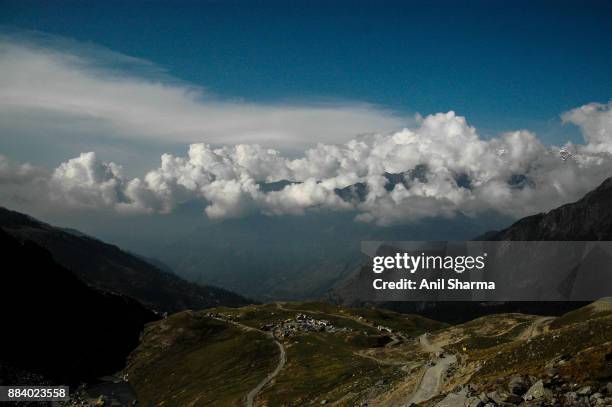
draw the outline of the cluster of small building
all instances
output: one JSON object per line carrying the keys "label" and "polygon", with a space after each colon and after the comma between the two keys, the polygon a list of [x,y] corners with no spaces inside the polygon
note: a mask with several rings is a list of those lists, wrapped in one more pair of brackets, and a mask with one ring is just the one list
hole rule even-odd
{"label": "cluster of small building", "polygon": [[316,319],[304,314],[298,313],[294,319],[288,319],[275,323],[264,324],[261,328],[261,330],[273,332],[275,336],[280,338],[289,337],[301,332],[346,332],[351,330],[348,328],[339,328],[335,326],[329,321],[325,320]]}
{"label": "cluster of small building", "polygon": [[230,320],[231,321],[236,319],[233,315],[218,313],[220,312],[209,312],[205,315],[211,318],[226,320]]}

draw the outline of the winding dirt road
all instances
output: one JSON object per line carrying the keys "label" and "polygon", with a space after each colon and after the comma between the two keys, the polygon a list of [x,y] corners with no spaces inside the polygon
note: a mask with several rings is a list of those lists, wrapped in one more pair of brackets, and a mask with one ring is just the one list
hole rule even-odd
{"label": "winding dirt road", "polygon": [[261,390],[273,379],[279,374],[283,367],[286,362],[286,352],[284,346],[278,340],[274,340],[280,351],[280,356],[279,361],[274,371],[267,376],[254,388],[249,392],[246,398],[245,405],[247,407],[253,407],[255,399]]}
{"label": "winding dirt road", "polygon": [[[436,396],[440,393],[442,382],[442,378],[450,366],[456,363],[457,359],[455,355],[445,355],[434,360],[434,365],[427,369],[417,388],[405,405],[409,406],[413,403],[417,403],[428,400]],[[424,334],[419,337],[420,344],[425,351],[432,353],[442,352],[441,348],[431,344],[428,339],[427,334]]]}

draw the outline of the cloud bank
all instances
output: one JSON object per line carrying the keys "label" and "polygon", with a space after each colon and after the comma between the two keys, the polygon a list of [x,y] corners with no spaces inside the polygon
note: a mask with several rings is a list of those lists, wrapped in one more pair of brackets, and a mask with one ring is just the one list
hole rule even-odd
{"label": "cloud bank", "polygon": [[[278,151],[255,144],[240,144],[218,147],[203,143],[191,144],[185,156],[163,154],[160,166],[137,178],[125,178],[119,165],[100,161],[92,151],[69,160],[46,174],[44,198],[58,206],[96,209],[110,209],[122,213],[169,213],[182,203],[196,199],[203,202],[207,217],[218,219],[261,213],[269,215],[299,215],[309,211],[354,211],[356,220],[384,225],[414,221],[428,217],[453,216],[459,212],[472,216],[491,210],[517,217],[549,209],[580,197],[612,174],[612,102],[606,105],[589,104],[563,114],[563,119],[580,127],[585,137],[585,144],[553,147],[543,145],[534,134],[524,130],[504,134],[496,139],[484,140],[466,120],[452,112],[435,114],[422,118],[416,126],[392,133],[361,136],[340,144],[319,144],[298,158],[287,158]],[[36,170],[36,177],[28,176],[30,166],[0,165],[0,180],[26,184],[35,178],[40,185],[40,170]]]}

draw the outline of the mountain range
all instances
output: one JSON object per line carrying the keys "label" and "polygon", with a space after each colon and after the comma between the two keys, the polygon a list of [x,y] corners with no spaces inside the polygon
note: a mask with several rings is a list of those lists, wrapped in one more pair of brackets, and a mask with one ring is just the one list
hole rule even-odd
{"label": "mountain range", "polygon": [[[493,212],[474,217],[459,212],[450,217],[434,217],[406,223],[383,226],[354,220],[355,212],[334,212],[314,211],[303,215],[273,216],[253,214],[240,218],[218,221],[200,222],[192,228],[184,227],[176,238],[157,245],[135,244],[126,241],[125,245],[148,255],[155,254],[184,279],[205,284],[219,285],[238,293],[264,302],[275,300],[304,300],[322,297],[333,287],[346,280],[362,261],[361,241],[427,240],[468,240],[488,230],[507,225],[511,218]],[[427,183],[427,166],[418,165],[409,171],[383,174],[386,181],[384,188],[391,192],[398,184],[410,190],[417,182]],[[333,190],[342,200],[356,204],[364,202],[369,191],[366,183],[357,183]],[[274,182],[262,182],[257,185],[263,192],[278,191],[299,181],[281,180]],[[531,184],[526,176],[514,175],[506,181],[513,188],[522,189]],[[466,174],[456,173],[453,180],[459,188],[472,188],[470,179]],[[203,208],[195,204],[185,205],[194,217],[202,217]],[[121,243],[123,237],[115,235],[112,239]]]}
{"label": "mountain range", "polygon": [[[431,218],[408,224],[384,226],[355,221],[353,212],[316,212],[292,216],[280,216],[252,215],[242,218],[203,222],[192,228],[182,230],[180,235],[151,249],[146,245],[125,244],[148,256],[154,255],[168,265],[180,276],[190,281],[221,286],[240,294],[263,302],[277,300],[304,300],[321,297],[333,286],[344,279],[362,261],[361,242],[373,240],[464,240],[491,228],[503,225],[507,220],[493,214],[486,215],[476,219],[459,213],[454,218]],[[113,241],[122,241],[121,237],[113,237]],[[193,216],[204,216],[200,213]]]}
{"label": "mountain range", "polygon": [[166,269],[141,256],[135,255],[75,230],[55,227],[18,212],[0,208],[0,229],[22,242],[30,241],[48,250],[56,262],[72,272],[81,280],[92,287],[133,297],[149,308],[161,312],[175,312],[186,309],[201,309],[219,305],[234,306],[246,305],[252,301],[222,288],[201,285],[186,281]]}
{"label": "mountain range", "polygon": [[[595,189],[576,202],[566,204],[551,211],[530,216],[520,219],[507,228],[497,231],[490,231],[472,239],[492,241],[506,240],[511,241],[589,241],[612,240],[612,178],[608,178]],[[435,319],[455,323],[464,322],[480,316],[504,312],[519,312],[546,315],[559,315],[586,304],[585,302],[562,301],[486,302],[460,302],[450,301],[444,302],[404,301],[379,303],[375,305],[402,312],[417,313]],[[355,268],[346,278],[325,294],[324,299],[333,303],[348,306],[360,306],[369,303],[358,296],[360,276],[370,273],[370,265],[364,262]]]}

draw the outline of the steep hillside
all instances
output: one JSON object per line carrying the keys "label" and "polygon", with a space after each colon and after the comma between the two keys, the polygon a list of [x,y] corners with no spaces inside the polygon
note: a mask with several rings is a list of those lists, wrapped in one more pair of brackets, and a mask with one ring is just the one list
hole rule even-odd
{"label": "steep hillside", "polygon": [[0,230],[0,245],[2,249],[4,265],[0,274],[0,319],[2,323],[2,345],[0,349],[0,381],[4,384],[30,384],[42,381],[65,384],[75,384],[119,371],[124,365],[126,356],[137,346],[144,324],[159,317],[136,301],[122,295],[98,291],[81,282],[68,270],[56,262],[48,251],[29,240],[22,242]]}
{"label": "steep hillside", "polygon": [[164,271],[141,258],[121,250],[117,247],[75,231],[54,227],[20,213],[0,207],[0,229],[22,241],[31,240],[48,250],[59,264],[72,271],[84,282],[98,288],[127,295],[137,299],[146,305],[156,310],[166,312],[174,312],[186,309],[201,309],[219,305],[238,306],[248,304],[250,301],[236,294],[220,288],[199,285],[188,282],[171,273]]}
{"label": "steep hillside", "polygon": [[126,372],[132,386],[136,388],[140,404],[145,406],[166,405],[172,400],[173,405],[220,405],[233,406],[238,405],[247,392],[252,388],[275,367],[278,352],[274,343],[263,334],[256,331],[248,331],[237,326],[207,317],[205,312],[183,311],[146,327],[141,344],[130,357]]}
{"label": "steep hillside", "polygon": [[583,241],[612,240],[612,178],[608,178],[598,187],[576,202],[567,204],[553,210],[521,219],[508,228],[500,231],[491,231],[482,236],[477,240],[506,240],[529,241]]}

